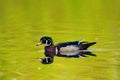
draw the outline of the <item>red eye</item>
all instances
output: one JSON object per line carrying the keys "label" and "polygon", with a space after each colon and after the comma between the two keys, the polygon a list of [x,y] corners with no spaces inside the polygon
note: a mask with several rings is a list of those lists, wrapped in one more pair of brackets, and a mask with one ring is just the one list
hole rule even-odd
{"label": "red eye", "polygon": [[47,40],[42,40],[42,44],[43,42],[45,45],[46,41]]}

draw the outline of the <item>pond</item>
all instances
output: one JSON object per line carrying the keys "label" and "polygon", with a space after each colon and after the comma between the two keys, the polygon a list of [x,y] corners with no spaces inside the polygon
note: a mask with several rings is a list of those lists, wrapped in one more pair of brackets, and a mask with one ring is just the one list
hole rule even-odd
{"label": "pond", "polygon": [[[24,0],[18,1],[10,0],[12,1],[6,0],[7,1],[1,0],[0,3],[1,8],[0,9],[0,38],[0,80],[27,80],[25,79],[32,80],[119,80],[120,70],[120,48],[119,50],[120,44],[120,12],[119,8],[120,0],[99,1],[93,0],[91,1],[87,0],[83,1],[75,0],[54,0],[50,1],[38,0]],[[96,57],[90,56],[83,58],[69,58],[55,57],[54,63],[46,65],[40,63],[37,59],[39,57],[44,57],[43,51],[44,49],[44,45],[37,47],[36,44],[42,36],[51,36],[53,39],[55,44],[62,42],[78,40],[84,39],[84,41],[92,42],[94,41],[98,43],[89,48],[93,53],[97,55]]]}

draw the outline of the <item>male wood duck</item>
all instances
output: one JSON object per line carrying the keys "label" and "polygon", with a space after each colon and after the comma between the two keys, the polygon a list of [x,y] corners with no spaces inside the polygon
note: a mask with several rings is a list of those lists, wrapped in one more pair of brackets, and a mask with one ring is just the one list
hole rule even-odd
{"label": "male wood duck", "polygon": [[82,40],[70,42],[57,43],[59,44],[55,45],[54,44],[52,38],[48,36],[44,36],[40,38],[40,42],[35,45],[38,46],[42,44],[46,45],[45,46],[44,51],[44,53],[46,57],[44,58],[38,58],[39,61],[44,64],[48,64],[53,63],[54,59],[54,56],[64,57],[68,57],[71,58],[72,57],[76,58],[87,57],[85,55],[97,56],[94,54],[93,54],[88,50],[86,49],[89,47],[95,44],[96,44],[96,42],[92,42],[88,43],[89,42],[83,42]]}

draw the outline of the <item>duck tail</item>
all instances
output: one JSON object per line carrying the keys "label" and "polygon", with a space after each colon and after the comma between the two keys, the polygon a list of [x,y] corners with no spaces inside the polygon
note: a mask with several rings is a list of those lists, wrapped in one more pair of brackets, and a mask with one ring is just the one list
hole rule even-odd
{"label": "duck tail", "polygon": [[83,49],[84,50],[93,45],[97,43],[95,42],[89,42],[91,43],[87,43],[81,44],[81,46]]}

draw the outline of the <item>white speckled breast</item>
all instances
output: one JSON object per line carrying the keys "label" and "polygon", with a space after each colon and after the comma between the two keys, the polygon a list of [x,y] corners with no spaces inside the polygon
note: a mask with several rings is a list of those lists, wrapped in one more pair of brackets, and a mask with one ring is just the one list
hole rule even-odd
{"label": "white speckled breast", "polygon": [[78,54],[79,48],[75,46],[67,46],[65,47],[61,47],[60,49],[60,53],[63,55],[73,55]]}

